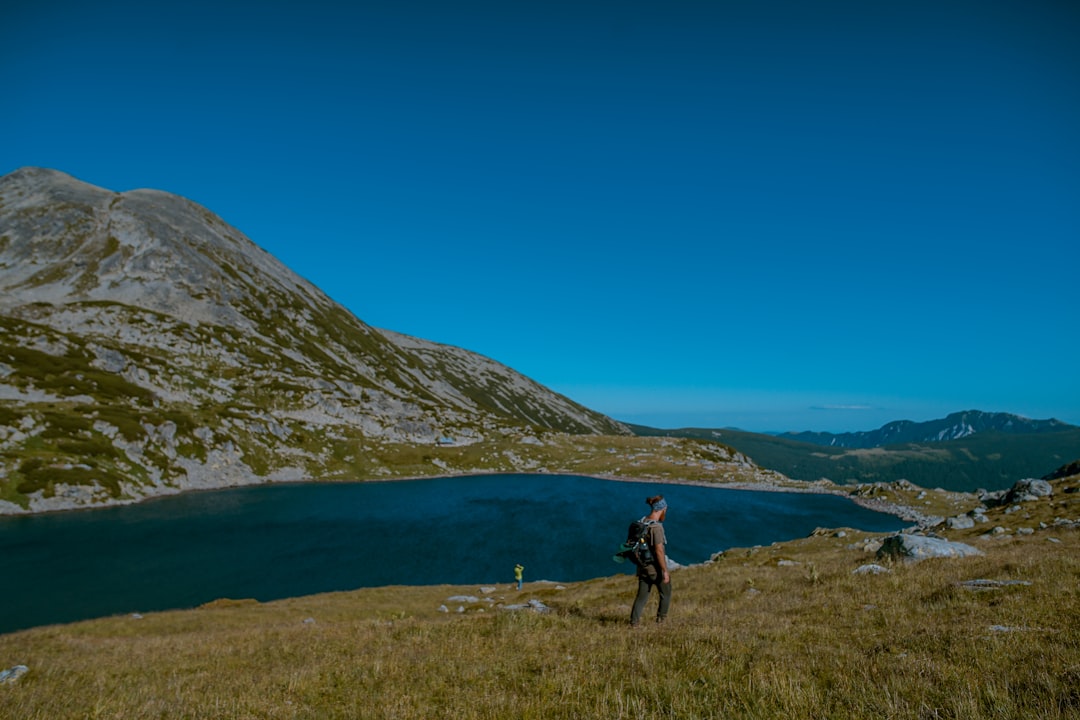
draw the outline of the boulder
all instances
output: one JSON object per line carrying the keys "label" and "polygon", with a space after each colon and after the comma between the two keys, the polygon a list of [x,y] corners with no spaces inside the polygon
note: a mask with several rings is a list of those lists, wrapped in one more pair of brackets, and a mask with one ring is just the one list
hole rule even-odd
{"label": "boulder", "polygon": [[971,546],[962,543],[924,536],[908,534],[898,534],[886,538],[877,553],[877,559],[902,559],[909,562],[919,561],[930,558],[944,557],[952,558],[982,555],[981,551]]}
{"label": "boulder", "polygon": [[1049,497],[1054,493],[1051,485],[1048,481],[1040,479],[1029,478],[1017,482],[1008,492],[1005,496],[1003,504],[1022,502],[1029,502],[1036,501],[1045,497]]}
{"label": "boulder", "polygon": [[946,519],[946,526],[951,529],[968,529],[973,528],[975,524],[975,520],[972,516],[966,515],[958,515],[960,516],[951,517]]}

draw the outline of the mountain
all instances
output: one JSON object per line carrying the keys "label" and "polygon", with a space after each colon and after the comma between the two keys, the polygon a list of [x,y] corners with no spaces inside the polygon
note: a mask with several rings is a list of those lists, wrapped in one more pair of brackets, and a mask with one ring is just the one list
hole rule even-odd
{"label": "mountain", "polygon": [[[1019,479],[1045,476],[1080,456],[1080,428],[1054,420],[1030,420],[1015,415],[969,411],[926,423],[894,422],[874,431],[836,435],[825,433],[789,433],[775,436],[730,429],[687,429],[664,430],[632,425],[631,429],[638,435],[705,439],[718,441],[741,452],[758,465],[797,480],[812,481],[827,479],[839,484],[906,480],[922,487],[967,492],[1008,488]],[[845,447],[840,442],[863,443]]]}
{"label": "mountain", "polygon": [[[431,455],[438,446],[487,448],[494,456],[516,457],[497,442],[536,442],[537,433],[629,436],[627,427],[548,389],[509,368],[476,353],[368,326],[204,207],[155,189],[114,193],[53,170],[25,168],[0,178],[0,510],[8,512],[59,508],[143,497],[191,488],[305,478],[370,477],[432,474],[446,461]],[[462,459],[468,468],[514,469],[514,463]]]}
{"label": "mountain", "polygon": [[897,444],[945,442],[969,437],[979,433],[993,432],[1014,435],[1066,431],[1074,427],[1055,419],[1034,420],[1008,413],[991,413],[973,410],[949,414],[946,418],[924,422],[916,422],[905,420],[891,422],[874,431],[835,434],[824,432],[783,433],[780,437],[827,447],[852,448],[874,448]]}

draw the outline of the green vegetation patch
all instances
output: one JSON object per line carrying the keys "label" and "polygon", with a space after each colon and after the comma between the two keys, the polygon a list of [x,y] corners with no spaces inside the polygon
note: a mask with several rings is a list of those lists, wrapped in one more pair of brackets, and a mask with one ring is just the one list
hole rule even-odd
{"label": "green vegetation patch", "polygon": [[62,412],[55,410],[47,410],[42,413],[42,418],[47,427],[39,434],[43,438],[65,438],[92,431],[93,421],[81,414],[70,412]]}
{"label": "green vegetation patch", "polygon": [[118,375],[97,369],[90,364],[92,359],[86,352],[72,349],[62,356],[53,355],[36,349],[14,346],[9,346],[0,350],[0,360],[9,364],[14,368],[13,376],[30,379],[38,389],[66,397],[86,394],[101,400],[114,401],[119,397],[129,398],[140,402],[149,403],[155,398],[152,392],[129,381]]}
{"label": "green vegetation patch", "polygon": [[117,428],[120,434],[131,443],[145,438],[146,434],[141,422],[140,414],[138,409],[125,406],[97,405],[88,409],[94,419],[98,419]]}
{"label": "green vegetation patch", "polygon": [[78,465],[49,463],[42,458],[33,458],[20,465],[19,472],[22,478],[15,486],[16,491],[25,496],[40,491],[47,497],[53,496],[57,485],[62,484],[72,486],[93,486],[98,485],[106,489],[112,497],[119,497],[121,491],[120,484],[125,478],[114,471],[82,464]]}
{"label": "green vegetation patch", "polygon": [[118,458],[122,455],[107,438],[98,437],[91,439],[62,439],[55,443],[58,451],[83,458],[94,457]]}
{"label": "green vegetation patch", "polygon": [[0,402],[0,425],[12,427],[18,424],[24,415],[24,413],[20,406],[13,401]]}

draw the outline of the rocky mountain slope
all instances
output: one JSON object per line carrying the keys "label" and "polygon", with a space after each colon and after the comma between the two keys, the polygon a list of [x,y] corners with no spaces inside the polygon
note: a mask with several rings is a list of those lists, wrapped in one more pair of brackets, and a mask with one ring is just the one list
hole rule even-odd
{"label": "rocky mountain slope", "polygon": [[118,193],[89,185],[57,171],[25,167],[0,179],[0,512],[73,507],[204,487],[305,478],[396,476],[437,471],[437,461],[415,450],[534,438],[541,433],[628,435],[628,428],[476,353],[369,327],[205,208],[177,196],[149,189]]}

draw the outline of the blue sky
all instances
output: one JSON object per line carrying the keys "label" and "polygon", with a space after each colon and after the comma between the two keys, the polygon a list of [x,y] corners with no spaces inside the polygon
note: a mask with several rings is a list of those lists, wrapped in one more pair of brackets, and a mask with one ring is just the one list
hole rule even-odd
{"label": "blue sky", "polygon": [[543,2],[287,2],[39,2],[0,8],[0,174],[28,165],[51,167],[116,191],[148,187],[174,192],[207,206],[369,324],[478,351],[617,419],[663,427],[734,426],[757,431],[872,429],[894,419],[926,420],[968,408],[1080,422],[1080,300],[1080,6],[1065,1],[803,2],[799,1]]}

